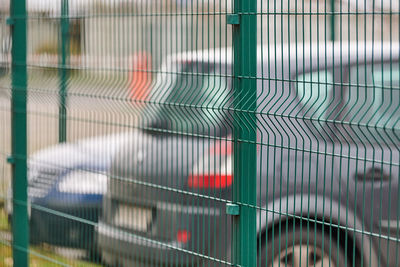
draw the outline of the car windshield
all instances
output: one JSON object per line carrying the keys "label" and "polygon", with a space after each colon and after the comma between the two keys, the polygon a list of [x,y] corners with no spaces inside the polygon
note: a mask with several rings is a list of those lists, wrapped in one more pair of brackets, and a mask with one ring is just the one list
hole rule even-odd
{"label": "car windshield", "polygon": [[[222,109],[229,101],[229,94],[230,90],[226,75],[223,75],[214,65],[195,62],[186,62],[178,67],[177,71],[173,74],[172,81],[163,81],[153,88],[152,95],[158,98],[158,103],[148,105],[147,109],[151,109],[153,114],[150,125],[152,129],[164,129],[170,132],[189,133],[219,135],[227,132],[227,128],[223,126],[227,119],[226,112]],[[167,90],[164,86],[168,86]]]}

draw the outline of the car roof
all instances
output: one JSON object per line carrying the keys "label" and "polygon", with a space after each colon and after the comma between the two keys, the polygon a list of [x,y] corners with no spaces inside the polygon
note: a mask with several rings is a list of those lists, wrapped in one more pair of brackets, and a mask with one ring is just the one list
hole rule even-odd
{"label": "car roof", "polygon": [[[266,45],[257,47],[257,57],[258,65],[265,64],[271,65],[288,63],[296,61],[302,65],[306,62],[317,62],[330,65],[333,63],[337,64],[351,62],[362,62],[375,61],[398,60],[400,46],[398,42],[345,42],[325,42],[303,43],[299,44],[295,43],[276,45]],[[167,60],[172,62],[181,61],[189,62],[194,61],[208,62],[218,64],[232,64],[233,55],[233,51],[232,47],[223,48],[209,49],[177,53],[168,57]]]}

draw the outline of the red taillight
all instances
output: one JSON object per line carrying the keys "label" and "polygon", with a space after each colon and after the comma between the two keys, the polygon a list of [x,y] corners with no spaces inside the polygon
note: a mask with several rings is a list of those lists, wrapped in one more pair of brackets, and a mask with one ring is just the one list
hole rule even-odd
{"label": "red taillight", "polygon": [[192,188],[224,188],[229,187],[232,185],[233,179],[232,175],[231,175],[210,174],[212,175],[190,175],[188,179],[188,186]]}
{"label": "red taillight", "polygon": [[190,239],[190,232],[189,232],[185,230],[178,230],[176,238],[177,241],[181,243],[187,243]]}
{"label": "red taillight", "polygon": [[223,140],[221,141],[217,141],[210,149],[208,154],[201,158],[193,168],[192,172],[188,178],[188,187],[191,188],[207,189],[210,188],[226,188],[232,186],[233,181],[232,166],[232,142]]}

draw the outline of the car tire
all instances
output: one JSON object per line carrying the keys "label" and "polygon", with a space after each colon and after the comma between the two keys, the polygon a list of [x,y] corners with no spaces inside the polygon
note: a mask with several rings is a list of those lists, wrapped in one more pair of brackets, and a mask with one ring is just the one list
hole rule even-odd
{"label": "car tire", "polygon": [[[323,234],[322,230],[311,225],[307,229],[307,223],[303,221],[302,228],[300,228],[300,224],[297,224],[294,229],[295,234],[293,236],[293,225],[289,224],[287,235],[286,234],[286,224],[282,225],[281,230],[281,234],[279,237],[279,225],[274,227],[275,229],[274,239],[272,239],[272,234],[270,234],[267,241],[262,245],[261,252],[261,266],[266,267],[285,266],[292,267],[327,266],[334,267],[351,266],[349,259],[345,259],[345,254],[343,250],[338,244],[334,238],[334,236],[330,239],[329,233]],[[270,256],[274,252],[274,257]]]}

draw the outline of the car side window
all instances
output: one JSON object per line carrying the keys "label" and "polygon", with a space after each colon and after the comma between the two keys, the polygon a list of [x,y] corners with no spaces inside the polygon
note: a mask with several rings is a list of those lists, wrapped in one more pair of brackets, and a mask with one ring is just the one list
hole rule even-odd
{"label": "car side window", "polygon": [[298,76],[297,75],[296,91],[299,101],[302,105],[302,109],[305,117],[321,120],[327,120],[328,111],[330,100],[334,86],[333,85],[333,76],[331,71],[325,70],[304,73]]}
{"label": "car side window", "polygon": [[348,114],[345,119],[370,126],[375,126],[393,128],[397,122],[400,112],[397,108],[400,104],[400,91],[399,87],[400,75],[400,69],[398,63],[387,63],[379,64],[370,64],[362,66],[354,66],[350,67],[350,85],[347,92],[346,104],[349,110]]}

